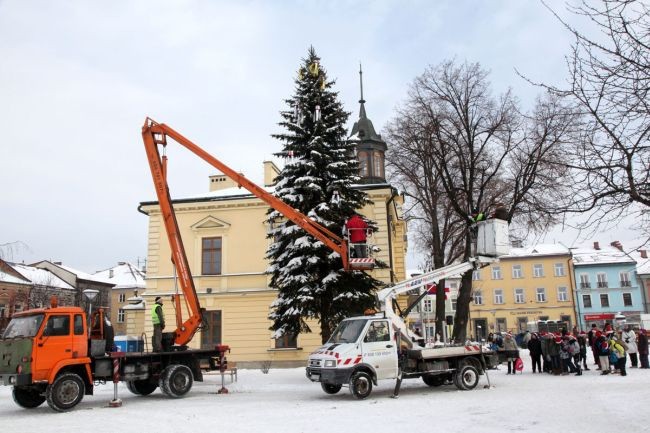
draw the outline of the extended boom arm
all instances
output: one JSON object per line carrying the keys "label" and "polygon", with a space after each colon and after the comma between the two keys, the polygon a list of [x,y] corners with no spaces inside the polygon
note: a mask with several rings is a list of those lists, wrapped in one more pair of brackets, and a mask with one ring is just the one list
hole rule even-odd
{"label": "extended boom arm", "polygon": [[[190,341],[201,323],[200,305],[191,275],[189,265],[182,242],[166,179],[167,165],[167,157],[159,153],[158,145],[167,146],[167,136],[185,147],[230,178],[303,229],[341,256],[344,269],[349,270],[348,246],[347,242],[322,225],[295,209],[235,171],[167,125],[158,123],[147,117],[142,129],[142,134],[163,219],[172,252],[172,259],[178,273],[181,286],[192,317],[181,323],[177,307],[177,326],[175,343],[182,345]],[[178,297],[176,303],[178,308]]]}

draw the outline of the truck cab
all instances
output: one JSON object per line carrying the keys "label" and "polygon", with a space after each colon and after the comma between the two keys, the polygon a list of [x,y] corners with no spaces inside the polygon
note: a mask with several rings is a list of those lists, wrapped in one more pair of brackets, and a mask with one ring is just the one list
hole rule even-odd
{"label": "truck cab", "polygon": [[13,386],[14,400],[21,406],[27,408],[37,407],[47,399],[49,405],[58,410],[63,410],[78,403],[85,394],[92,394],[93,380],[90,372],[89,343],[85,312],[79,307],[55,307],[45,308],[16,313],[0,338],[0,384]]}
{"label": "truck cab", "polygon": [[326,344],[310,354],[306,374],[310,380],[320,382],[324,391],[331,394],[339,391],[343,384],[349,383],[354,375],[367,389],[371,380],[376,386],[377,380],[397,378],[398,369],[398,349],[395,333],[390,321],[382,313],[371,316],[362,316],[345,319],[338,326]]}

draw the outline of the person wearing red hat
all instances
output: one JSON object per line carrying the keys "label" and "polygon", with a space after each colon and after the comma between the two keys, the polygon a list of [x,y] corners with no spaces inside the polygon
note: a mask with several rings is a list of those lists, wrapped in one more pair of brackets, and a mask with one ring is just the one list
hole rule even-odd
{"label": "person wearing red hat", "polygon": [[637,345],[639,356],[640,364],[642,369],[649,369],[648,352],[648,340],[645,329],[640,329],[639,332]]}
{"label": "person wearing red hat", "polygon": [[601,375],[605,375],[610,373],[609,354],[609,347],[608,340],[601,331],[596,331],[596,338],[594,344],[594,346],[597,352],[596,352],[599,358],[599,363],[601,370]]}
{"label": "person wearing red hat", "polygon": [[549,347],[548,347],[551,360],[551,367],[553,375],[560,375],[562,370],[561,371],[561,367],[560,352],[562,339],[560,333],[554,335],[550,333]]}

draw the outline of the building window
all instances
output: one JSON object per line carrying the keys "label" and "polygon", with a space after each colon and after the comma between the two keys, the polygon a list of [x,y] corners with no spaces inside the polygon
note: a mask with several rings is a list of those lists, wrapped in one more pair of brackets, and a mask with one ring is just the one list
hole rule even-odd
{"label": "building window", "polygon": [[474,293],[474,303],[477,305],[483,305],[482,291],[480,290],[475,290]]}
{"label": "building window", "polygon": [[359,172],[361,177],[369,177],[370,173],[369,172],[369,157],[368,152],[364,151],[360,151],[358,154],[359,164]]}
{"label": "building window", "polygon": [[429,297],[428,299],[425,299],[423,303],[423,312],[431,313],[433,310],[432,305],[432,301]]}
{"label": "building window", "polygon": [[514,292],[515,296],[515,303],[525,303],[524,289],[522,288],[516,288]]}
{"label": "building window", "polygon": [[513,265],[512,268],[512,278],[515,279],[523,278],[523,273],[522,266],[520,265]]}
{"label": "building window", "polygon": [[289,333],[285,333],[283,336],[275,339],[275,349],[297,348],[297,335]]}
{"label": "building window", "polygon": [[373,154],[373,162],[374,174],[375,176],[380,178],[384,178],[384,163],[383,156],[382,152],[378,151],[374,151]]}
{"label": "building window", "polygon": [[564,265],[563,263],[555,263],[554,268],[554,275],[557,277],[561,277],[565,276]]}
{"label": "building window", "polygon": [[504,318],[497,318],[496,321],[497,332],[506,332],[507,330],[507,326],[506,319]]}
{"label": "building window", "polygon": [[543,268],[543,264],[534,264],[533,267],[533,276],[537,278],[545,276],[544,275]]}
{"label": "building window", "polygon": [[213,237],[211,238],[202,238],[202,275],[221,275],[222,238],[220,237]]}
{"label": "building window", "polygon": [[501,289],[494,289],[494,304],[503,304],[504,302],[503,294],[503,290]]}
{"label": "building window", "polygon": [[118,302],[122,303],[126,301],[126,295],[125,293],[121,293],[119,294],[119,298]]}
{"label": "building window", "polygon": [[584,307],[587,308],[592,308],[592,306],[591,295],[587,295],[589,294],[585,295],[582,295],[583,303]]}
{"label": "building window", "polygon": [[606,288],[608,287],[607,276],[605,273],[598,273],[597,276],[597,287],[600,288]]}
{"label": "building window", "polygon": [[500,266],[493,266],[491,267],[492,271],[492,279],[495,280],[502,279]]}
{"label": "building window", "polygon": [[624,306],[629,307],[633,306],[632,300],[631,293],[623,293],[623,302]]}
{"label": "building window", "polygon": [[629,273],[627,272],[622,272],[618,275],[620,275],[620,286],[623,287],[631,287],[631,283]]}
{"label": "building window", "polygon": [[600,294],[600,299],[601,307],[609,307],[609,303],[608,294]]}
{"label": "building window", "polygon": [[125,319],[125,310],[123,309],[118,309],[117,322],[120,323],[124,323]]}
{"label": "building window", "polygon": [[480,270],[474,270],[472,274],[472,279],[475,281],[477,281],[481,279],[480,274]]}
{"label": "building window", "polygon": [[568,301],[568,291],[567,287],[562,286],[557,288],[557,297],[558,301],[563,302],[564,302]]}
{"label": "building window", "polygon": [[456,311],[457,303],[457,298],[456,296],[452,296],[451,299],[451,311]]}
{"label": "building window", "polygon": [[545,288],[537,288],[536,291],[536,298],[537,302],[546,302],[546,295]]}
{"label": "building window", "polygon": [[588,274],[581,274],[580,277],[580,288],[583,289],[587,289],[591,288],[591,287]]}

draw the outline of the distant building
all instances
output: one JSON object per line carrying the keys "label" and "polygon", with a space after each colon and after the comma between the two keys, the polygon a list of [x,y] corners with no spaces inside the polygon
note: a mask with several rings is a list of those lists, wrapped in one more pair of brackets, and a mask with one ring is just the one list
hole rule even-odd
{"label": "distant building", "polygon": [[637,262],[636,272],[638,284],[642,293],[643,303],[644,306],[643,313],[650,313],[650,259],[648,256],[648,251],[644,249],[641,249],[630,254]]}
{"label": "distant building", "polygon": [[572,292],[573,285],[571,256],[568,248],[554,244],[540,244],[531,247],[511,249],[510,254],[500,257],[499,262],[475,271],[473,275],[473,302],[470,306],[470,319],[471,333],[478,338],[486,338],[486,332],[502,332],[509,331],[518,333],[526,330],[528,322],[547,321],[565,321],[569,330],[577,323]]}
{"label": "distant building", "polygon": [[636,276],[636,262],[634,258],[624,252],[621,244],[615,241],[611,245],[601,247],[598,242],[594,242],[593,248],[577,248],[572,250],[575,274],[577,301],[577,308],[582,328],[586,329],[592,322],[600,326],[607,322],[616,325],[615,320],[617,313],[623,314],[629,323],[640,323],[640,316],[645,310],[643,295]]}
{"label": "distant building", "polygon": [[114,284],[108,281],[103,279],[64,265],[60,262],[41,261],[30,265],[42,269],[46,269],[76,289],[75,294],[74,305],[80,306],[85,309],[88,305],[88,300],[84,297],[83,292],[89,289],[98,290],[98,295],[93,301],[93,307],[103,307],[110,308],[110,299],[111,289]]}
{"label": "distant building", "polygon": [[114,285],[111,291],[110,304],[110,318],[115,330],[115,335],[126,335],[126,320],[124,307],[129,305],[128,299],[144,292],[145,286],[145,272],[141,270],[136,266],[127,262],[119,262],[117,266],[98,272],[92,275],[101,279],[101,280],[113,283]]}
{"label": "distant building", "polygon": [[0,330],[4,329],[14,313],[24,310],[49,306],[52,296],[56,296],[60,305],[74,305],[76,289],[46,269],[41,269],[31,266],[4,261],[0,259]]}

